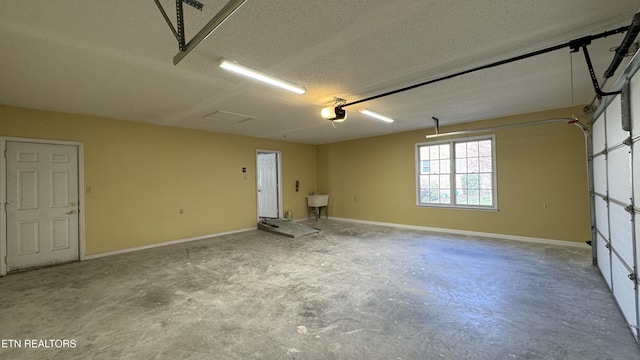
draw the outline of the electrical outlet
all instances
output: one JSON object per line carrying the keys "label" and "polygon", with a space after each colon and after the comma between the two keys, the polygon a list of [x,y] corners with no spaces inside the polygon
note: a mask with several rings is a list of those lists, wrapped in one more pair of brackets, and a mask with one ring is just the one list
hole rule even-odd
{"label": "electrical outlet", "polygon": [[544,204],[543,202],[543,209],[548,210],[549,208],[549,204],[545,202]]}

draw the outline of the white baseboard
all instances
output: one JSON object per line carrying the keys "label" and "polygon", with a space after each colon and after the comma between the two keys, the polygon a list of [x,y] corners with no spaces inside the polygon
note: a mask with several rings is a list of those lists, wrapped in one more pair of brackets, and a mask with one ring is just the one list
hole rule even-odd
{"label": "white baseboard", "polygon": [[[392,223],[361,220],[335,217],[328,217],[332,220],[384,226],[414,230],[438,232],[451,234],[473,236],[485,237],[510,240],[546,244],[568,246],[582,248],[591,248],[585,243],[581,243],[569,241],[512,235],[450,229],[420,226]],[[256,227],[242,229],[205,235],[181,239],[129,248],[96,254],[85,255],[81,260],[89,260],[114,255],[122,254],[142,250],[166,246],[194,241],[254,230],[256,230]],[[294,219],[293,222],[297,222],[307,220],[305,217],[298,219]]]}
{"label": "white baseboard", "polygon": [[86,255],[81,260],[88,260],[114,255],[132,252],[171,245],[206,239],[226,235],[244,232],[254,230],[258,227],[251,227],[253,228],[248,228],[236,230],[193,237],[181,239],[174,240],[158,243],[129,248],[96,254]]}
{"label": "white baseboard", "polygon": [[428,231],[452,234],[461,235],[485,237],[492,238],[510,240],[544,244],[559,245],[590,249],[591,247],[585,243],[576,242],[561,240],[550,239],[529,237],[513,235],[490,233],[452,229],[418,226],[401,224],[370,221],[335,217],[331,217],[329,219],[341,221],[384,226],[416,230]]}

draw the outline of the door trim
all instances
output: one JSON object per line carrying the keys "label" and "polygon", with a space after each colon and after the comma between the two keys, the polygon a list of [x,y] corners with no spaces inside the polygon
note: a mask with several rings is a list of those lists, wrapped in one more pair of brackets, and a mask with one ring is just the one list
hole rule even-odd
{"label": "door trim", "polygon": [[261,154],[276,154],[277,162],[277,171],[278,193],[278,218],[283,218],[282,178],[282,155],[281,151],[270,150],[256,149],[256,174],[255,178],[256,184],[256,216],[259,222],[260,218],[259,216],[258,199],[258,170],[259,172],[258,155]]}
{"label": "door trim", "polygon": [[68,141],[11,137],[0,137],[0,151],[2,155],[0,158],[0,168],[5,176],[0,176],[0,272],[0,276],[7,275],[7,266],[6,262],[7,252],[7,215],[5,205],[7,202],[7,163],[6,158],[7,142],[19,142],[56,145],[66,145],[77,146],[78,152],[78,183],[79,215],[78,230],[79,252],[78,257],[81,262],[85,259],[85,209],[84,205],[85,201],[84,192],[84,155],[83,142]]}

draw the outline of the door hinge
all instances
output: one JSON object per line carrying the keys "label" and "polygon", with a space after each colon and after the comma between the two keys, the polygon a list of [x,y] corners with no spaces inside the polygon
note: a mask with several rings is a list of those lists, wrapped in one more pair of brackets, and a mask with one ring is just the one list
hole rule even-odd
{"label": "door hinge", "polygon": [[626,276],[630,279],[630,280],[636,283],[638,282],[638,275],[634,272],[633,272]]}

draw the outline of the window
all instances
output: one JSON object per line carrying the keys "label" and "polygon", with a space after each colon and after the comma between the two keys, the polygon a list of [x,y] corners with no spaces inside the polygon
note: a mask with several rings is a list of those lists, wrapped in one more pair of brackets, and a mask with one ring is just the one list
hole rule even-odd
{"label": "window", "polygon": [[494,136],[454,140],[444,142],[416,144],[417,167],[418,205],[429,205],[451,207],[480,208],[496,209],[495,166]]}

